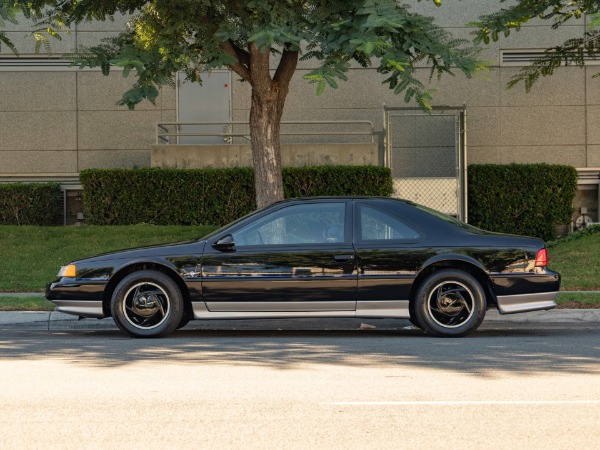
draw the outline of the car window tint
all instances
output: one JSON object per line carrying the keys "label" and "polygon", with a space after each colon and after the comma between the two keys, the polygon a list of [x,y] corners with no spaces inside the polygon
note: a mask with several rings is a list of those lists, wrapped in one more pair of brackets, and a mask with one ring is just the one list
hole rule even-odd
{"label": "car window tint", "polygon": [[361,241],[384,240],[413,240],[419,238],[419,233],[402,222],[393,216],[381,210],[364,205],[360,205],[360,209]]}
{"label": "car window tint", "polygon": [[326,243],[336,243],[344,241],[345,203],[308,203],[310,204],[294,205],[276,211],[246,226],[232,234],[236,247],[254,245],[280,245]]}

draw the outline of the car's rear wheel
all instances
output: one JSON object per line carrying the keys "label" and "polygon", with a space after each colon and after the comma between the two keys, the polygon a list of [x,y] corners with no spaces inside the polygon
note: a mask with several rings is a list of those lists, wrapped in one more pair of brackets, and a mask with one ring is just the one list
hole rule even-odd
{"label": "car's rear wheel", "polygon": [[476,330],[483,320],[486,312],[486,300],[484,291],[480,283],[472,275],[461,270],[440,270],[430,275],[419,287],[414,303],[415,320],[429,333],[436,336],[449,337],[455,337],[464,336]]}
{"label": "car's rear wheel", "polygon": [[173,332],[181,322],[184,314],[184,308],[181,291],[173,280],[162,272],[147,270],[132,273],[123,279],[118,285],[113,294],[111,302],[112,314],[114,321],[120,329],[135,337],[159,337]]}

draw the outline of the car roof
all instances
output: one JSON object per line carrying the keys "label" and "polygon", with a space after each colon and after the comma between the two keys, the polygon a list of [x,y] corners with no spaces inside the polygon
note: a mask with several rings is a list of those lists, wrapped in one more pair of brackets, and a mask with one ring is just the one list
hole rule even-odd
{"label": "car roof", "polygon": [[375,200],[396,201],[405,203],[412,204],[413,202],[403,199],[390,197],[380,196],[350,195],[345,196],[320,196],[300,197],[290,198],[277,202],[277,203],[297,201],[327,200]]}

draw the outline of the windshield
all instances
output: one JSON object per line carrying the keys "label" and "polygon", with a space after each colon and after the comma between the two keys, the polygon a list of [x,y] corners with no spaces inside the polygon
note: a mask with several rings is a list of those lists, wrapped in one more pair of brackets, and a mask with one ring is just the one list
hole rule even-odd
{"label": "windshield", "polygon": [[206,240],[211,238],[223,232],[225,229],[230,227],[242,221],[248,217],[266,208],[261,208],[263,209],[253,211],[217,229],[206,235],[199,240]]}

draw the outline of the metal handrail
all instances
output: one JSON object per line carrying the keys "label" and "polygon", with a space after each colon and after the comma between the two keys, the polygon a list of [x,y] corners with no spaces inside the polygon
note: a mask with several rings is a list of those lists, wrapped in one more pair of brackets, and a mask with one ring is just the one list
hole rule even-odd
{"label": "metal handrail", "polygon": [[169,144],[170,142],[168,135],[163,134],[159,133],[160,130],[164,131],[168,133],[169,129],[165,126],[162,124],[158,123],[157,126],[157,138],[156,140],[158,145],[159,141],[158,143],[159,140],[163,141],[163,143]]}
{"label": "metal handrail", "polygon": [[[156,140],[157,144],[166,143],[170,143],[170,137],[191,136],[213,136],[227,138],[240,137],[248,139],[250,133],[216,132],[203,132],[183,133],[179,131],[181,126],[197,125],[198,126],[222,125],[226,126],[243,125],[249,126],[248,121],[224,121],[220,122],[165,122],[157,123]],[[368,125],[370,130],[360,131],[353,131],[349,132],[345,131],[305,132],[284,132],[279,134],[285,136],[371,136],[371,143],[375,142],[375,131],[373,122],[368,120],[345,120],[343,121],[282,121],[280,125]],[[172,132],[168,131],[170,126],[176,126],[176,131]]]}

